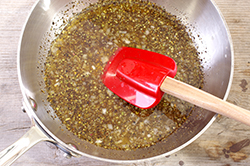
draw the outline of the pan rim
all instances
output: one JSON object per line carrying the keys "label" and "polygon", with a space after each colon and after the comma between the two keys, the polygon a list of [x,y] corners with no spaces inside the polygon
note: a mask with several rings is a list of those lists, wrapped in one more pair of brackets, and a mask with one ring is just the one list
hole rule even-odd
{"label": "pan rim", "polygon": [[[31,119],[35,119],[36,122],[40,125],[43,132],[48,134],[48,136],[52,138],[53,141],[64,148],[69,151],[69,153],[73,152],[73,153],[77,154],[91,158],[103,161],[115,163],[134,163],[152,160],[173,154],[187,146],[193,142],[205,132],[212,124],[215,120],[217,116],[217,114],[214,115],[210,121],[206,125],[203,129],[192,138],[180,146],[166,153],[152,157],[147,158],[143,159],[123,160],[120,160],[104,158],[91,155],[84,153],[69,146],[54,135],[41,121],[33,110],[28,102],[28,99],[25,93],[25,88],[22,82],[21,70],[21,66],[20,61],[21,55],[20,55],[22,43],[23,35],[27,24],[33,11],[40,1],[38,0],[37,0],[31,9],[27,17],[24,25],[21,31],[21,36],[19,39],[19,41],[17,53],[17,66],[18,78],[20,87],[24,101],[28,107],[28,108],[27,112],[30,118]],[[228,85],[223,100],[227,100],[232,85],[234,70],[234,53],[233,44],[230,32],[229,33],[229,28],[226,22],[226,21],[218,7],[213,0],[209,0],[213,5],[218,13],[222,21],[225,28],[230,46],[231,58],[231,67]]]}

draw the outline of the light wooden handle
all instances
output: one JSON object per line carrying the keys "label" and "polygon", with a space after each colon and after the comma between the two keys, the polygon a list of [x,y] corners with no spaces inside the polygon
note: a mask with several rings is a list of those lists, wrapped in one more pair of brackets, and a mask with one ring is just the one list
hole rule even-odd
{"label": "light wooden handle", "polygon": [[169,77],[167,77],[162,84],[160,88],[162,91],[166,93],[174,96],[178,98],[186,101],[203,108],[214,112],[228,117],[236,120],[250,126],[250,111],[244,109],[232,104],[225,101],[208,93],[201,90],[185,83],[179,81]]}

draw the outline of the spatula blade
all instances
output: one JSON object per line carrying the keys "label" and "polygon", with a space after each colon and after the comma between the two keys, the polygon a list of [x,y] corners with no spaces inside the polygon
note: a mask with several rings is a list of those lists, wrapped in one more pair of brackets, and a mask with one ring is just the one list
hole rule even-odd
{"label": "spatula blade", "polygon": [[146,109],[151,108],[157,105],[160,101],[164,93],[160,89],[161,84],[166,77],[168,76],[173,78],[176,74],[177,70],[177,66],[174,60],[167,56],[153,52],[147,51],[145,50],[127,47],[123,47],[118,49],[114,56],[110,58],[110,60],[106,66],[102,78],[104,85],[117,95],[126,101],[140,108]]}

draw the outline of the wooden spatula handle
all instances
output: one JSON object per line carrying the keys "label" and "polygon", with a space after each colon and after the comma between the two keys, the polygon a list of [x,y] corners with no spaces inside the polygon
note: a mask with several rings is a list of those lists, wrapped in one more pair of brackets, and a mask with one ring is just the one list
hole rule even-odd
{"label": "wooden spatula handle", "polygon": [[162,91],[166,93],[174,96],[178,98],[186,101],[203,108],[214,112],[228,117],[236,120],[250,126],[250,111],[244,109],[232,104],[225,101],[208,93],[201,90],[185,83],[179,81],[169,77],[167,77],[162,84],[160,88]]}

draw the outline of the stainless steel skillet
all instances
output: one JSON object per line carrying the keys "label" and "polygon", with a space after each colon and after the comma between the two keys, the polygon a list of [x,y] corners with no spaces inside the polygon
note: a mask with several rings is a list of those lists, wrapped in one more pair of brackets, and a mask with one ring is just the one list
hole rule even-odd
{"label": "stainless steel skillet", "polygon": [[[202,134],[212,123],[215,119],[216,114],[203,110],[197,109],[183,126],[173,134],[165,141],[149,148],[139,149],[135,151],[120,151],[110,150],[95,146],[77,138],[70,132],[66,130],[62,131],[63,127],[58,119],[51,116],[54,113],[47,114],[48,107],[44,95],[41,91],[44,87],[42,76],[37,68],[43,60],[39,54],[41,43],[49,30],[56,15],[62,10],[66,9],[65,5],[72,1],[68,0],[41,0],[34,6],[33,10],[28,19],[22,35],[19,48],[18,63],[18,72],[20,85],[24,100],[23,104],[32,122],[32,127],[21,139],[0,153],[0,165],[8,165],[13,162],[27,150],[35,144],[41,141],[48,141],[56,145],[70,155],[77,156],[83,155],[106,161],[115,162],[136,162],[144,160],[149,160],[153,158],[169,155],[183,148],[192,142]],[[225,23],[218,10],[211,1],[207,0],[154,0],[157,4],[164,6],[166,10],[176,15],[189,25],[193,27],[193,35],[196,36],[199,34],[202,39],[203,44],[196,37],[196,41],[202,51],[206,50],[207,53],[202,55],[207,63],[204,66],[205,77],[206,83],[203,89],[221,98],[226,99],[232,82],[233,64],[233,53],[231,39]],[[86,5],[95,1],[86,1]]]}

